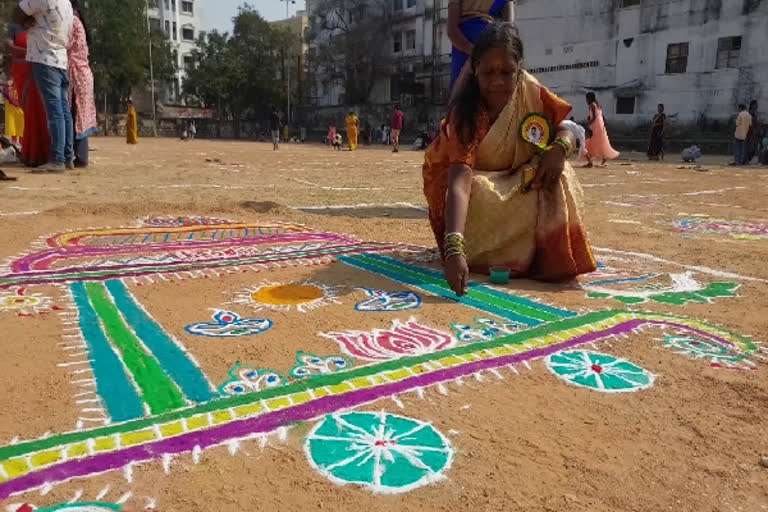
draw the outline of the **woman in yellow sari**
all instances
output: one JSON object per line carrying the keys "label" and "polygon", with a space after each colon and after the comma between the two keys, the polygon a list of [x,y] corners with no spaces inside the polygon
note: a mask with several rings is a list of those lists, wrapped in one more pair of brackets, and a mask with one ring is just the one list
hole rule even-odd
{"label": "woman in yellow sari", "polygon": [[138,144],[138,119],[137,112],[131,100],[129,100],[126,118],[126,124],[127,144]]}
{"label": "woman in yellow sari", "polygon": [[509,23],[492,23],[478,39],[471,55],[471,77],[458,92],[436,141],[428,148],[423,169],[425,195],[429,204],[430,222],[442,254],[446,279],[458,296],[466,293],[470,272],[486,273],[494,266],[508,266],[513,277],[527,277],[548,281],[562,281],[597,269],[582,220],[583,192],[567,159],[575,145],[575,136],[561,124],[571,111],[571,106],[548,90],[522,68],[523,46],[515,26]]}
{"label": "woman in yellow sari", "polygon": [[350,151],[356,150],[358,145],[358,133],[359,121],[358,117],[353,113],[355,112],[350,112],[346,119],[346,123],[348,142]]}

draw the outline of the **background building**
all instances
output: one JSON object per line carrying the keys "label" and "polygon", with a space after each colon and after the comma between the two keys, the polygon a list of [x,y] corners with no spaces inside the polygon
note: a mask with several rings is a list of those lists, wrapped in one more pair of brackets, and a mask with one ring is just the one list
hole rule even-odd
{"label": "background building", "polygon": [[[293,110],[293,106],[308,101],[308,91],[306,87],[306,72],[309,47],[306,37],[309,23],[307,11],[299,11],[292,17],[270,23],[273,25],[287,30],[293,42],[285,48],[281,56],[282,62],[282,79],[290,93],[291,108],[285,107],[288,111]],[[288,118],[293,117],[288,114]]]}
{"label": "background building", "polygon": [[575,116],[580,119],[586,118],[585,91],[595,91],[610,122],[615,126],[628,128],[649,123],[659,103],[665,103],[667,114],[678,114],[677,123],[697,126],[701,129],[716,129],[735,115],[738,103],[757,99],[768,108],[768,2],[751,0],[619,0],[611,2],[596,0],[558,0],[556,11],[546,2],[517,0],[517,20],[526,48],[526,64],[544,83],[575,105]]}
{"label": "background building", "polygon": [[153,27],[164,31],[172,45],[178,69],[176,79],[172,85],[165,92],[163,100],[167,103],[180,103],[182,86],[186,67],[193,64],[191,53],[194,49],[196,41],[203,29],[202,0],[154,0],[154,6],[150,6],[149,15]]}
{"label": "background building", "polygon": [[[585,92],[595,91],[613,128],[630,130],[649,123],[659,103],[665,103],[668,114],[677,114],[676,125],[721,131],[733,116],[738,103],[756,99],[766,108],[768,104],[768,2],[755,0],[560,0],[555,3],[532,0],[516,0],[516,20],[526,47],[526,67],[556,92],[574,104],[574,116],[582,121],[586,116]],[[407,107],[445,106],[448,96],[451,45],[447,35],[447,0],[382,0],[389,13],[387,24],[380,29],[390,34],[390,61],[377,78],[366,109],[398,102]],[[321,71],[311,74],[312,104],[321,107],[341,106],[344,102],[343,80]],[[315,47],[334,35],[317,27],[319,0],[308,0],[310,60]],[[360,5],[380,4],[380,0],[359,0]]]}

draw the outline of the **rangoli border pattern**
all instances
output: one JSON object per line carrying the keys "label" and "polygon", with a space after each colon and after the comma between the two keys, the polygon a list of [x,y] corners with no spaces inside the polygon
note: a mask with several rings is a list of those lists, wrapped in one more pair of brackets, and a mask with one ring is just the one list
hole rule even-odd
{"label": "rangoli border pattern", "polygon": [[231,398],[217,399],[201,405],[148,418],[86,431],[68,433],[0,448],[0,499],[48,484],[118,469],[157,458],[162,454],[169,456],[217,446],[235,440],[260,436],[292,423],[310,420],[342,410],[356,407],[401,393],[421,389],[477,373],[534,360],[613,336],[624,335],[646,327],[664,327],[690,333],[745,352],[757,351],[757,345],[743,337],[697,321],[661,314],[620,311],[603,311],[563,320],[491,341],[453,348],[435,353],[372,365],[298,382],[282,387]]}

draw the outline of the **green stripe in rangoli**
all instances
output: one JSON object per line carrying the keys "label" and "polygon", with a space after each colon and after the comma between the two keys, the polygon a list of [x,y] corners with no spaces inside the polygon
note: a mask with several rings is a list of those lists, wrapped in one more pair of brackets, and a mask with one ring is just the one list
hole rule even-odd
{"label": "green stripe in rangoli", "polygon": [[[579,313],[551,306],[529,299],[494,289],[479,283],[469,283],[470,290],[514,304],[518,306],[530,308],[539,313],[548,313],[554,316],[546,318],[547,321],[554,319],[576,317]],[[393,265],[404,271],[416,272],[426,280],[433,283],[442,284],[444,289],[451,290],[445,281],[443,273],[432,268],[410,265],[391,257],[379,254],[372,253],[360,255],[366,258]],[[346,258],[355,258],[355,256],[345,257]]]}
{"label": "green stripe in rangoli", "polygon": [[104,327],[105,332],[114,346],[120,351],[124,364],[128,368],[142,393],[142,398],[148,405],[153,414],[158,414],[183,407],[187,404],[177,386],[170,380],[156,360],[144,350],[139,340],[131,331],[124,322],[115,304],[108,299],[106,288],[102,283],[87,283],[85,287],[89,298]]}
{"label": "green stripe in rangoli", "polygon": [[[451,349],[421,356],[401,359],[358,368],[350,371],[322,376],[280,387],[249,394],[218,399],[196,406],[146,418],[86,431],[72,432],[0,448],[0,461],[26,454],[31,453],[90,439],[134,431],[198,415],[251,404],[281,396],[340,384],[347,380],[370,376],[451,356],[462,356],[485,349],[490,349],[506,345],[524,344],[533,340],[573,329],[583,329],[587,332],[595,330],[597,324],[621,315],[626,315],[630,318],[672,322],[678,321],[689,322],[687,318],[648,312],[633,312],[622,310],[608,310],[550,323],[539,327],[490,341],[459,346]],[[744,351],[750,352],[759,348],[748,339],[730,332],[729,335],[741,342]],[[709,326],[714,331],[729,332],[720,329]]]}
{"label": "green stripe in rangoli", "polygon": [[[480,286],[471,286],[465,296],[458,299],[444,279],[420,271],[415,267],[401,266],[394,264],[394,260],[388,261],[366,255],[348,257],[344,256],[337,258],[342,262],[355,266],[361,266],[372,271],[386,276],[393,280],[403,282],[435,294],[458,302],[462,304],[532,326],[562,318],[563,317],[522,304],[518,301],[506,299],[487,292]],[[506,311],[506,314],[494,310],[494,308]]]}
{"label": "green stripe in rangoli", "polygon": [[302,391],[337,385],[347,380],[375,375],[384,372],[431,361],[437,358],[465,355],[479,350],[514,344],[522,344],[534,338],[546,336],[550,334],[601,322],[609,319],[625,311],[603,311],[552,323],[491,341],[460,346],[436,353],[420,356],[400,359],[354,369],[350,371],[321,376],[280,387],[267,389],[256,393],[218,399],[196,406],[143,419],[87,431],[68,433],[0,448],[0,461],[22,454],[83,440],[137,430],[197,415],[250,404],[269,399]]}

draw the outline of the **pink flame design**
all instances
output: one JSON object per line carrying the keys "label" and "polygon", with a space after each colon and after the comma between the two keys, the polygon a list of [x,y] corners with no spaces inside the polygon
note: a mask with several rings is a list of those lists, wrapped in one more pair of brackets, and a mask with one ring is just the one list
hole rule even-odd
{"label": "pink flame design", "polygon": [[412,318],[406,323],[395,320],[390,330],[375,329],[371,332],[351,331],[336,333],[326,333],[321,336],[335,340],[345,352],[355,358],[373,361],[384,361],[393,360],[405,357],[416,356],[432,353],[455,345],[456,341],[451,335],[419,324]]}

